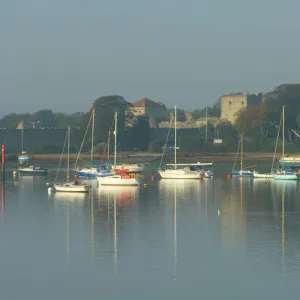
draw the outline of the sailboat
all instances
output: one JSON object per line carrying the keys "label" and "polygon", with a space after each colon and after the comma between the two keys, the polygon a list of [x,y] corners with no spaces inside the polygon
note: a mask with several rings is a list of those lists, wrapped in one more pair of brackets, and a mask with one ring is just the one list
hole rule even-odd
{"label": "sailboat", "polygon": [[282,158],[281,158],[283,169],[279,171],[278,171],[273,175],[275,180],[300,180],[300,174],[296,173],[295,172],[293,169],[288,169],[284,170],[285,149],[285,143],[284,124],[284,105],[282,108]]}
{"label": "sailboat", "polygon": [[[106,167],[105,166],[93,167],[94,149],[94,138],[95,118],[95,108],[94,110],[93,108],[91,118],[92,116],[92,134],[91,151],[90,158],[91,162],[90,163],[90,167],[76,168],[76,166],[78,159],[80,155],[80,151],[79,151],[77,159],[75,165],[74,171],[77,176],[81,177],[96,178],[97,174],[103,175],[104,176],[110,173],[110,171],[106,169]],[[87,131],[90,123],[89,121],[87,128]],[[83,141],[82,144],[83,146]]]}
{"label": "sailboat", "polygon": [[[70,138],[70,126],[68,126],[67,134],[68,144],[67,149],[68,147],[67,162],[67,181],[64,183],[54,183],[53,187],[56,192],[84,192],[84,193],[88,192],[89,188],[85,183],[82,183],[76,180],[71,182],[70,179],[69,171],[70,167],[69,160]],[[57,179],[59,168],[58,169],[56,179]],[[62,158],[64,150],[64,148],[61,157]]]}
{"label": "sailboat", "polygon": [[20,155],[18,156],[18,160],[20,164],[28,164],[28,163],[31,159],[27,154],[26,150],[25,152],[24,149],[24,122],[22,121],[21,138],[21,147],[22,151]]}
{"label": "sailboat", "polygon": [[240,156],[240,170],[238,171],[234,171],[234,166],[232,171],[231,173],[231,176],[234,177],[253,177],[253,172],[249,170],[243,170],[243,133],[240,133],[240,143],[241,147]]}
{"label": "sailboat", "polygon": [[117,150],[117,112],[115,112],[115,129],[114,134],[115,138],[114,149],[114,169],[115,171],[112,176],[102,176],[97,174],[97,179],[101,187],[102,186],[108,185],[115,186],[138,186],[140,183],[140,179],[136,176],[130,176],[130,175],[127,170],[117,170],[116,154]]}
{"label": "sailboat", "polygon": [[213,167],[213,163],[203,163],[199,162],[195,163],[177,164],[177,148],[178,150],[177,143],[177,110],[175,105],[174,111],[175,131],[174,160],[174,164],[166,164],[166,168],[163,170],[159,169],[158,171],[161,178],[166,179],[199,179],[202,175],[202,177],[211,178],[213,175],[211,167]]}
{"label": "sailboat", "polygon": [[275,160],[277,147],[279,138],[280,130],[282,122],[282,116],[281,118],[278,129],[277,137],[275,147],[273,158],[272,166],[271,168],[271,172],[269,173],[265,173],[254,171],[253,172],[254,178],[261,179],[273,179],[274,177],[272,170],[273,171],[274,162]]}

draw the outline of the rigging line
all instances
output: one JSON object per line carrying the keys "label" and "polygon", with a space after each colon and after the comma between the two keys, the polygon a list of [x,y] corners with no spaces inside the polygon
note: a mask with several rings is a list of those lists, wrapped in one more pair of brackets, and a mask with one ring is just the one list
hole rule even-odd
{"label": "rigging line", "polygon": [[56,175],[55,180],[55,182],[57,182],[57,178],[58,178],[59,171],[61,164],[63,155],[67,141],[68,135],[68,130],[67,132],[64,143],[63,148],[60,159]]}
{"label": "rigging line", "polygon": [[108,137],[103,153],[101,158],[100,165],[102,164],[104,157],[104,155],[106,151],[108,144],[110,141],[109,142],[110,136],[110,134],[113,128],[113,126],[115,121],[114,117],[109,131]]}
{"label": "rigging line", "polygon": [[92,118],[92,114],[93,115],[91,112],[90,118],[85,132],[80,148],[80,149],[77,156],[74,166],[74,170],[76,168],[81,152],[81,151],[83,147],[84,142],[89,128]]}
{"label": "rigging line", "polygon": [[241,140],[239,140],[238,147],[235,157],[234,164],[233,163],[232,173],[234,171],[236,163],[237,156],[240,148]]}
{"label": "rigging line", "polygon": [[173,121],[173,115],[171,115],[170,123],[168,133],[166,139],[166,141],[164,147],[163,152],[160,163],[159,168],[160,170],[161,168],[161,167],[164,155],[165,152],[168,139],[170,133],[171,125]]}
{"label": "rigging line", "polygon": [[278,142],[280,131],[282,120],[282,114],[281,116],[280,123],[278,129],[277,137],[275,147],[273,158],[272,164],[271,171],[272,172],[274,165],[276,153],[278,144]]}

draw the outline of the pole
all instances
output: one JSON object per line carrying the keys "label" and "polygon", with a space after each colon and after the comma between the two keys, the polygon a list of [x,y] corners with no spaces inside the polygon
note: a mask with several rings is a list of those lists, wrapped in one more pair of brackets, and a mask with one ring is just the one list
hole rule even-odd
{"label": "pole", "polygon": [[95,115],[95,109],[93,109],[92,114],[92,138],[91,153],[91,169],[92,167],[93,160],[93,156],[94,140],[94,125],[95,117],[94,119]]}
{"label": "pole", "polygon": [[240,160],[241,172],[243,169],[243,133],[240,134],[241,144],[241,162]]}
{"label": "pole", "polygon": [[22,153],[20,154],[23,154],[23,152],[24,148],[23,150],[24,146],[23,144],[24,138],[24,132],[23,134],[24,127],[23,122],[22,120],[22,124],[21,139],[21,147]]}
{"label": "pole", "polygon": [[70,150],[69,152],[70,144],[70,126],[68,126],[68,152],[67,156],[68,154],[67,161],[67,182],[69,182],[69,158]]}
{"label": "pole", "polygon": [[114,133],[115,137],[114,154],[114,169],[116,169],[116,159],[117,143],[117,112],[115,112],[115,129]]}
{"label": "pole", "polygon": [[109,129],[108,136],[108,160],[109,162],[110,152],[110,131]]}
{"label": "pole", "polygon": [[175,164],[175,170],[177,167],[177,109],[175,104],[174,112],[175,126],[175,145],[174,149],[175,148],[174,150],[175,154],[174,152]]}
{"label": "pole", "polygon": [[282,153],[283,169],[284,167],[284,161],[285,145],[285,140],[284,125],[284,107],[283,105],[282,112]]}
{"label": "pole", "polygon": [[206,110],[206,137],[205,140],[207,144],[207,129],[208,125],[207,118],[207,107]]}
{"label": "pole", "polygon": [[2,144],[2,179],[4,185],[5,182],[5,144]]}

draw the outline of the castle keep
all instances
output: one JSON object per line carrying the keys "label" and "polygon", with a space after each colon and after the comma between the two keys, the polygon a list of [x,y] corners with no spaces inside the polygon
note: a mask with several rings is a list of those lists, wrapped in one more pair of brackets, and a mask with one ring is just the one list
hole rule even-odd
{"label": "castle keep", "polygon": [[232,123],[236,123],[235,122],[238,117],[238,113],[243,109],[247,108],[248,106],[261,104],[262,100],[262,93],[254,94],[250,94],[246,92],[244,93],[238,93],[227,95],[222,96],[221,99],[221,116],[220,120],[223,121],[228,121]]}

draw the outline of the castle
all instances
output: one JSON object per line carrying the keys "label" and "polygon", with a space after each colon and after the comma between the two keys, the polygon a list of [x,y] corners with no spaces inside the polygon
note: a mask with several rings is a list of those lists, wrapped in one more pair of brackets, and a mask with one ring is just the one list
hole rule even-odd
{"label": "castle", "polygon": [[222,96],[220,100],[221,104],[221,114],[220,121],[228,121],[232,123],[236,123],[235,122],[238,117],[238,115],[241,110],[253,105],[259,105],[262,101],[262,93],[252,94],[247,93],[249,92],[245,92],[243,93],[236,93]]}

